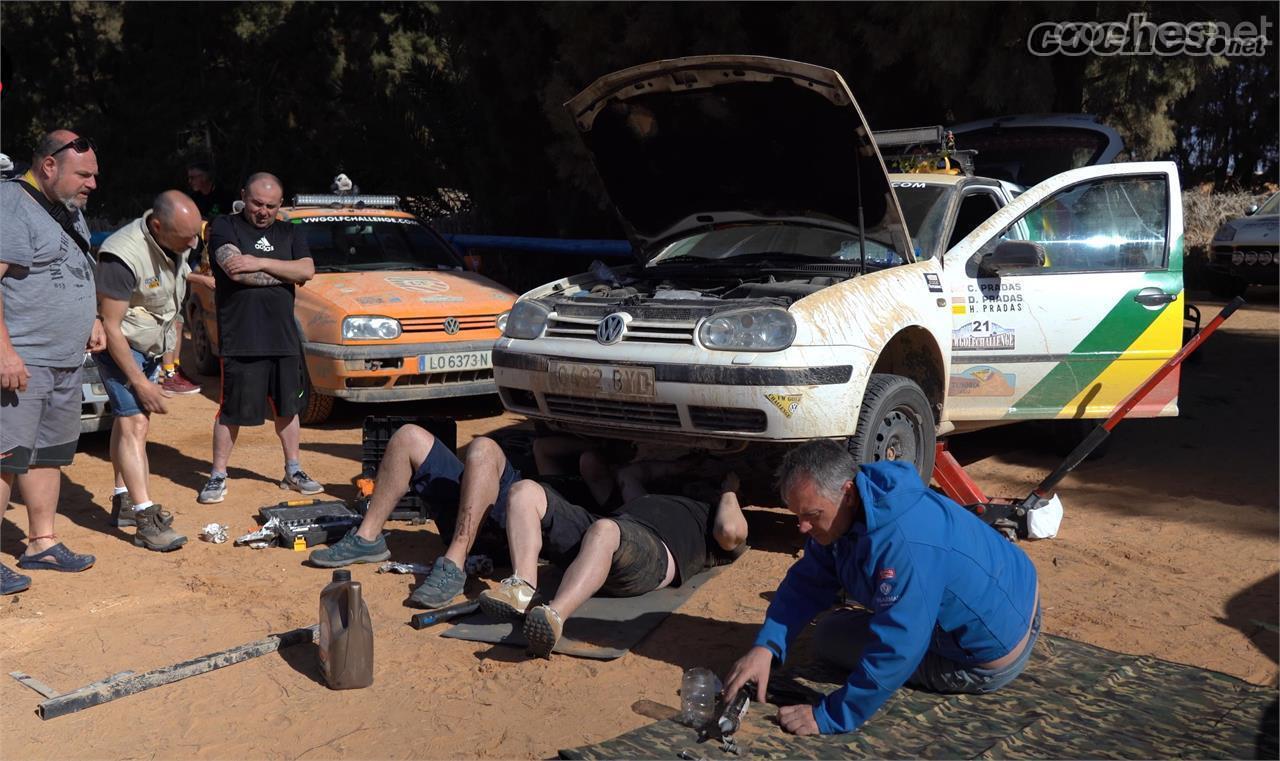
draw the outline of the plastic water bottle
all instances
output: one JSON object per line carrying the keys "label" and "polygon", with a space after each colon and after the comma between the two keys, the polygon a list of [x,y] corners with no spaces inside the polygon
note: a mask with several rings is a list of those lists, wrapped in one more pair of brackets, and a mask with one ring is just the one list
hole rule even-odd
{"label": "plastic water bottle", "polygon": [[715,710],[722,685],[716,674],[706,668],[696,667],[685,671],[682,678],[681,695],[682,704],[681,723],[696,729],[703,729],[716,719]]}

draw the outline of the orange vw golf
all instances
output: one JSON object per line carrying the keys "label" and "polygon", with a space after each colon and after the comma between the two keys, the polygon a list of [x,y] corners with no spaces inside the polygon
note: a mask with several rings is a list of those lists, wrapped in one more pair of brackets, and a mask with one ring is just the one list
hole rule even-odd
{"label": "orange vw golf", "polygon": [[[354,196],[302,195],[280,215],[304,233],[315,263],[316,277],[297,291],[295,314],[305,346],[307,403],[301,419],[306,424],[326,420],[337,397],[357,402],[388,402],[496,393],[490,352],[516,296],[512,291],[464,267],[462,259],[432,228],[411,214],[398,209],[395,196]],[[218,373],[218,342],[211,277],[193,283],[186,317],[197,371],[206,374]]]}

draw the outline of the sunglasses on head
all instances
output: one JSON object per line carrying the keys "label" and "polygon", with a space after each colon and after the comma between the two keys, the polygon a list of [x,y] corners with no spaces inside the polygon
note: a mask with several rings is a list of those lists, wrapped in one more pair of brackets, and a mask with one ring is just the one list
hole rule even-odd
{"label": "sunglasses on head", "polygon": [[70,149],[74,150],[77,154],[81,154],[91,150],[96,151],[96,145],[92,139],[87,137],[81,136],[69,142],[53,151],[49,156],[55,156],[59,153],[65,150]]}

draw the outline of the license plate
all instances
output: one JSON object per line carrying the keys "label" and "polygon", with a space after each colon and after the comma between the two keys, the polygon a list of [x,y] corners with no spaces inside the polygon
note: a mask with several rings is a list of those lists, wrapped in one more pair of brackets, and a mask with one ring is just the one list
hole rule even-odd
{"label": "license plate", "polygon": [[551,390],[565,393],[583,395],[596,395],[651,399],[655,397],[654,370],[648,367],[620,366],[551,361],[548,366]]}
{"label": "license plate", "polygon": [[472,351],[467,352],[428,354],[420,355],[418,359],[418,366],[419,372],[426,373],[490,369],[492,366],[491,351]]}

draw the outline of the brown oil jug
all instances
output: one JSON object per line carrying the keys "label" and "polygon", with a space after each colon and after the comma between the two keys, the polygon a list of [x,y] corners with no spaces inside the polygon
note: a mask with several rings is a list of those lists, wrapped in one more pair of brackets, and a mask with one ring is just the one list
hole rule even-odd
{"label": "brown oil jug", "polygon": [[326,684],[332,689],[350,689],[367,687],[373,683],[373,633],[369,611],[362,597],[361,583],[352,580],[348,570],[334,570],[331,582],[320,592],[318,650],[321,671]]}

